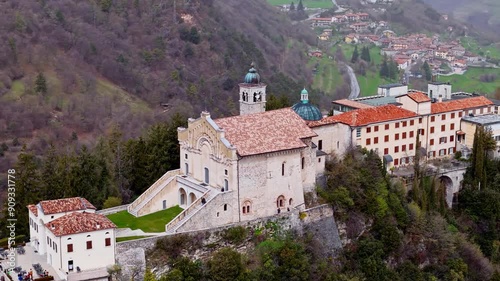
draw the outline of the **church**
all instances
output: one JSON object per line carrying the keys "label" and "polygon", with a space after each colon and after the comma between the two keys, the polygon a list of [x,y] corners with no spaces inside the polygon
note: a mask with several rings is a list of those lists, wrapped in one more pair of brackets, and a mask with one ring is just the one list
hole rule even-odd
{"label": "church", "polygon": [[189,119],[187,128],[178,128],[178,136],[180,147],[180,169],[168,172],[127,208],[132,215],[140,216],[178,205],[185,210],[166,226],[167,233],[171,233],[202,229],[269,216],[296,209],[301,210],[305,209],[304,192],[314,192],[317,176],[323,173],[327,154],[319,149],[314,140],[318,135],[308,126],[308,122],[317,121],[323,118],[319,109],[308,102],[308,92],[304,89],[301,93],[301,101],[292,107],[269,111],[265,111],[266,99],[266,84],[262,83],[258,73],[253,64],[239,87],[240,115],[216,119],[212,119],[209,112],[202,112],[199,118]]}

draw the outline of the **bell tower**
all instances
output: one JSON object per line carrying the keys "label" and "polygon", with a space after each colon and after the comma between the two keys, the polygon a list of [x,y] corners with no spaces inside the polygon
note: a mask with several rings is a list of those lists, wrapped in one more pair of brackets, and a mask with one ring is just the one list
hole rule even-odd
{"label": "bell tower", "polygon": [[260,76],[254,66],[254,63],[252,63],[250,68],[244,79],[244,82],[239,84],[239,95],[240,115],[250,114],[264,112],[266,103],[266,84],[260,82]]}

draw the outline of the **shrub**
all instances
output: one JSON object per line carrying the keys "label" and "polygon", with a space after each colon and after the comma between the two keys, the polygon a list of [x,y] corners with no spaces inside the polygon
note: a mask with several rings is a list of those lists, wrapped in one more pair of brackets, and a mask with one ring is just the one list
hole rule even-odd
{"label": "shrub", "polygon": [[241,226],[236,226],[238,227],[233,227],[226,230],[223,237],[228,241],[232,243],[238,244],[244,241],[246,237],[247,233],[247,229]]}
{"label": "shrub", "polygon": [[[16,245],[25,241],[26,236],[24,235],[19,235],[15,237],[15,241]],[[8,237],[0,239],[0,247],[4,248],[8,248]],[[15,246],[14,244],[13,246]]]}
{"label": "shrub", "polygon": [[120,206],[122,203],[122,199],[117,197],[115,197],[111,196],[107,198],[105,202],[104,200],[103,207],[103,209],[111,208],[113,207]]}

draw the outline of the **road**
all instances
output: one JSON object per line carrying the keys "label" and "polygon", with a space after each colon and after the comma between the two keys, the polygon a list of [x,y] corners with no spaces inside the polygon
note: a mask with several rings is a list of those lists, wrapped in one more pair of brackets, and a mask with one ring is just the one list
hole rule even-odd
{"label": "road", "polygon": [[346,9],[341,7],[337,4],[336,0],[332,0],[333,5],[338,8],[337,9],[335,12],[337,13],[341,13],[345,11]]}
{"label": "road", "polygon": [[350,80],[350,84],[351,92],[348,98],[349,99],[354,99],[358,97],[359,97],[360,92],[360,88],[355,74],[352,68],[348,65],[344,63],[344,65],[346,68],[347,69]]}

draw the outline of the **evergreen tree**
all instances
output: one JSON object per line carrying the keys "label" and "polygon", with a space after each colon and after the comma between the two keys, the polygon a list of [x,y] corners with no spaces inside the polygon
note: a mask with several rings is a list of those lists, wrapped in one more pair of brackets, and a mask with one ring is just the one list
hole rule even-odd
{"label": "evergreen tree", "polygon": [[67,179],[63,178],[66,176],[64,168],[59,166],[59,158],[55,150],[54,146],[51,145],[47,152],[42,166],[41,173],[41,178],[43,179],[42,186],[42,196],[43,200],[50,200],[62,198],[64,197],[64,190],[69,187],[64,184]]}
{"label": "evergreen tree", "polygon": [[385,54],[384,56],[381,67],[380,72],[380,76],[383,77],[388,78],[389,76],[389,68],[387,60],[387,56]]}
{"label": "evergreen tree", "polygon": [[291,11],[295,11],[295,5],[293,1],[292,1],[290,5],[289,11],[290,10]]}
{"label": "evergreen tree", "polygon": [[25,207],[30,204],[36,204],[40,199],[40,179],[38,169],[38,162],[34,154],[27,152],[26,146],[23,146],[22,150],[18,157],[18,160],[15,166],[15,173],[13,174],[15,183],[15,191],[12,192],[15,194],[14,218],[17,219],[16,224],[16,235],[28,235],[29,233],[28,225],[29,227],[28,214]]}
{"label": "evergreen tree", "polygon": [[370,62],[371,60],[369,49],[366,45],[365,47],[362,48],[361,57],[361,59],[367,62]]}
{"label": "evergreen tree", "polygon": [[431,81],[432,77],[432,72],[428,63],[427,62],[426,60],[423,65],[423,69],[425,76],[425,77],[427,81]]}
{"label": "evergreen tree", "polygon": [[149,180],[148,163],[148,155],[146,147],[146,143],[142,137],[137,140],[130,140],[125,144],[124,153],[124,175],[126,179],[126,188],[131,190],[134,194],[139,195],[151,184]]}
{"label": "evergreen tree", "polygon": [[106,194],[109,188],[109,172],[104,164],[95,155],[91,154],[84,145],[76,157],[75,165],[72,168],[70,181],[73,193],[72,196],[80,196],[85,198],[97,207],[100,208],[106,196]]}
{"label": "evergreen tree", "polygon": [[393,60],[391,59],[388,64],[389,72],[388,78],[395,80],[398,78],[399,73],[399,69],[397,63]]}
{"label": "evergreen tree", "polygon": [[299,2],[297,6],[297,11],[301,12],[304,11],[304,7],[302,1],[303,0],[299,0]]}
{"label": "evergreen tree", "polygon": [[40,72],[37,76],[35,82],[35,91],[36,93],[40,93],[45,95],[47,92],[47,85],[46,80],[42,72]]}
{"label": "evergreen tree", "polygon": [[472,150],[470,172],[473,187],[477,188],[486,187],[486,169],[488,160],[488,156],[491,151],[496,148],[496,143],[493,138],[491,129],[482,126],[478,126],[475,131]]}
{"label": "evergreen tree", "polygon": [[356,45],[355,48],[351,58],[351,63],[356,63],[358,61],[359,55],[358,49]]}

